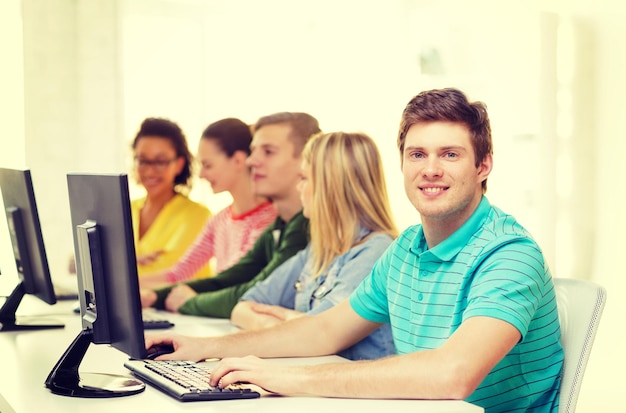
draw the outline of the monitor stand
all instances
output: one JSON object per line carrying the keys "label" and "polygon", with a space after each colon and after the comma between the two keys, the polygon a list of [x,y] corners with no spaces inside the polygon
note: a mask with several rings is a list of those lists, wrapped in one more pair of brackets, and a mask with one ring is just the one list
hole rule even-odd
{"label": "monitor stand", "polygon": [[83,358],[93,339],[93,332],[89,329],[84,329],[75,339],[59,360],[49,375],[45,382],[46,387],[50,389],[52,393],[71,397],[92,398],[108,398],[132,395],[142,392],[145,388],[145,383],[128,376],[114,375],[103,373],[83,373],[79,375],[78,369]]}
{"label": "monitor stand", "polygon": [[64,324],[45,318],[39,318],[35,319],[33,316],[29,321],[23,315],[18,322],[16,318],[16,312],[25,294],[25,288],[23,282],[19,282],[0,310],[0,332],[14,331],[35,330],[57,328],[63,328]]}

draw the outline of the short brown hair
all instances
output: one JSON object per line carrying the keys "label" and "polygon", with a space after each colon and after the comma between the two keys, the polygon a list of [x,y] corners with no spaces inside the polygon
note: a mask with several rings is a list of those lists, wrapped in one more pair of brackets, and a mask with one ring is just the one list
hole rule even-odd
{"label": "short brown hair", "polygon": [[[475,157],[475,164],[477,168],[487,156],[493,153],[493,149],[490,122],[485,104],[479,101],[470,102],[464,93],[454,88],[428,90],[422,92],[410,100],[402,114],[397,143],[401,158],[403,153],[406,135],[411,126],[418,123],[423,123],[443,121],[463,124],[469,129],[471,142]],[[485,179],[482,184],[484,193],[487,184]]]}
{"label": "short brown hair", "polygon": [[255,124],[254,128],[255,132],[264,126],[274,124],[285,124],[290,125],[291,131],[288,138],[294,143],[294,156],[299,156],[309,138],[321,131],[317,119],[307,113],[299,112],[281,112],[261,117]]}

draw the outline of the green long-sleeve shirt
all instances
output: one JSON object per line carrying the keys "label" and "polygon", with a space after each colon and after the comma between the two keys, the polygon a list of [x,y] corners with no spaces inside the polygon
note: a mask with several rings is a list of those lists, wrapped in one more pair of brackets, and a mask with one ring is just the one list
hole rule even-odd
{"label": "green long-sleeve shirt", "polygon": [[[179,312],[185,314],[212,317],[229,318],[232,310],[242,295],[257,282],[261,281],[268,277],[274,269],[301,250],[305,248],[308,243],[308,220],[299,212],[286,224],[280,217],[262,233],[250,251],[235,264],[213,277],[193,280],[184,283],[199,293],[187,301],[179,308]],[[164,309],[165,300],[172,287],[168,287],[156,291],[158,298],[153,307]]]}

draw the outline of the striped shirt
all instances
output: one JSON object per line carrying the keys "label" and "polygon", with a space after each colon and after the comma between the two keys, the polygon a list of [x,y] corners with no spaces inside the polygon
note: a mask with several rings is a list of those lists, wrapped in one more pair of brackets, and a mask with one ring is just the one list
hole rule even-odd
{"label": "striped shirt", "polygon": [[540,249],[523,227],[511,216],[490,205],[484,196],[476,211],[460,228],[443,242],[431,249],[427,248],[421,225],[410,227],[398,238],[375,265],[371,274],[351,296],[351,305],[358,314],[370,321],[391,323],[397,352],[401,354],[440,347],[467,318],[478,316],[494,317],[505,321],[516,327],[521,334],[520,342],[498,363],[474,392],[466,400],[485,408],[487,412],[557,412],[563,351],[560,341],[560,328],[552,279]]}
{"label": "striped shirt", "polygon": [[214,256],[216,261],[216,272],[219,273],[234,264],[249,251],[265,228],[276,219],[277,211],[271,202],[264,202],[253,209],[238,216],[233,214],[232,205],[224,209],[207,222],[199,236],[185,254],[166,274],[168,281],[172,283],[188,280]]}

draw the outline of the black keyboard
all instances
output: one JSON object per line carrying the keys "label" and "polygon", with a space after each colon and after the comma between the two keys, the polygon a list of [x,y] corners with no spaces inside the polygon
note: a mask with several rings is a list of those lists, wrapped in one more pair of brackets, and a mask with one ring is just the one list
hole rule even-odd
{"label": "black keyboard", "polygon": [[157,316],[148,313],[144,311],[142,314],[144,330],[151,329],[165,329],[173,327],[174,323],[166,319],[157,318]]}
{"label": "black keyboard", "polygon": [[223,389],[209,385],[210,369],[206,363],[199,363],[188,361],[172,361],[138,360],[130,359],[123,365],[141,379],[180,401],[204,401],[259,398],[260,393],[237,385],[229,386]]}
{"label": "black keyboard", "polygon": [[[151,314],[148,312],[144,311],[142,312],[143,324],[144,330],[157,329],[167,329],[173,327],[174,323],[166,319],[159,318],[156,314]],[[73,312],[80,315],[80,304],[79,302],[73,307]]]}

